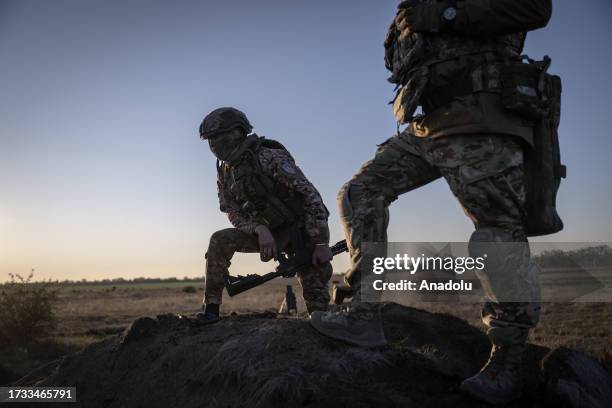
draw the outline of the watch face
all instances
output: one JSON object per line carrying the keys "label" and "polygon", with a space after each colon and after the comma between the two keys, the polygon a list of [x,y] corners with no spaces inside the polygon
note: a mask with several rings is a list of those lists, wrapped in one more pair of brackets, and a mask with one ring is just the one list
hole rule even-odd
{"label": "watch face", "polygon": [[455,19],[457,12],[455,8],[453,7],[447,7],[443,12],[443,18],[446,20],[451,21]]}

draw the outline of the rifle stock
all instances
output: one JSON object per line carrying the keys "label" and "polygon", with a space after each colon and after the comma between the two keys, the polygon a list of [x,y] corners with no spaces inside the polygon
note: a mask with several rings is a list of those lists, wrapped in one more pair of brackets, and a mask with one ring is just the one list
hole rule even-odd
{"label": "rifle stock", "polygon": [[[224,279],[227,294],[231,297],[251,289],[278,277],[293,277],[299,271],[311,265],[312,250],[305,248],[297,252],[286,257],[279,257],[279,264],[275,271],[267,273],[263,275],[251,274],[244,276],[240,276],[234,277],[227,274]],[[330,247],[333,256],[348,250],[346,241],[342,240]]]}

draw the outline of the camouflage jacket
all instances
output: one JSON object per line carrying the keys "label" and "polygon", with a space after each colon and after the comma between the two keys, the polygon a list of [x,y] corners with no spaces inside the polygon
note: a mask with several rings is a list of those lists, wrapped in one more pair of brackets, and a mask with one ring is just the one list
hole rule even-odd
{"label": "camouflage jacket", "polygon": [[[520,56],[527,31],[546,26],[551,14],[551,0],[466,0],[457,2],[457,16],[450,29],[444,32],[400,33],[392,22],[385,43],[385,64],[392,74],[389,80],[399,86],[394,103],[394,111],[399,122],[410,123],[410,132],[419,137],[434,137],[452,134],[487,133],[497,133],[515,135],[531,141],[533,123],[503,109],[499,97],[499,74],[496,64],[506,58]],[[422,106],[424,115],[412,117],[417,106]]]}
{"label": "camouflage jacket", "polygon": [[261,224],[271,227],[268,222],[262,219],[256,210],[249,209],[246,204],[249,200],[249,189],[259,181],[252,178],[256,176],[263,177],[271,181],[272,188],[267,193],[267,199],[276,199],[276,203],[284,202],[297,215],[294,224],[303,227],[313,243],[329,243],[329,233],[327,219],[329,214],[317,189],[310,183],[287,150],[280,143],[266,139],[264,143],[260,143],[265,139],[254,135],[246,139],[254,143],[255,147],[246,150],[251,152],[252,159],[244,158],[231,163],[221,162],[218,167],[218,178],[217,182],[219,202],[221,211],[225,212],[233,226],[245,232],[252,234],[257,226]]}

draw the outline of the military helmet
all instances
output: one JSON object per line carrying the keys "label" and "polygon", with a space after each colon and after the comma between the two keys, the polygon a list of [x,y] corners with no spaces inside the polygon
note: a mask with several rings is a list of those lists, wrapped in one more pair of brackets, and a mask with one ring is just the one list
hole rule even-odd
{"label": "military helmet", "polygon": [[199,129],[200,137],[205,140],[219,133],[229,131],[236,128],[242,128],[248,133],[252,130],[252,126],[244,113],[239,110],[232,107],[221,107],[210,112],[203,120]]}

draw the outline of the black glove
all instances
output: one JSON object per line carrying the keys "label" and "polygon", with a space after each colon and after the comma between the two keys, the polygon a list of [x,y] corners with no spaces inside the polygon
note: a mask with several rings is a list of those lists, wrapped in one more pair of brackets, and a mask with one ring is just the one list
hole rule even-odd
{"label": "black glove", "polygon": [[414,32],[433,32],[446,31],[448,26],[443,20],[442,15],[447,8],[454,6],[454,2],[447,2],[423,3],[419,0],[406,0],[398,5],[399,12],[397,14],[395,20],[395,24],[398,30],[404,35]]}

